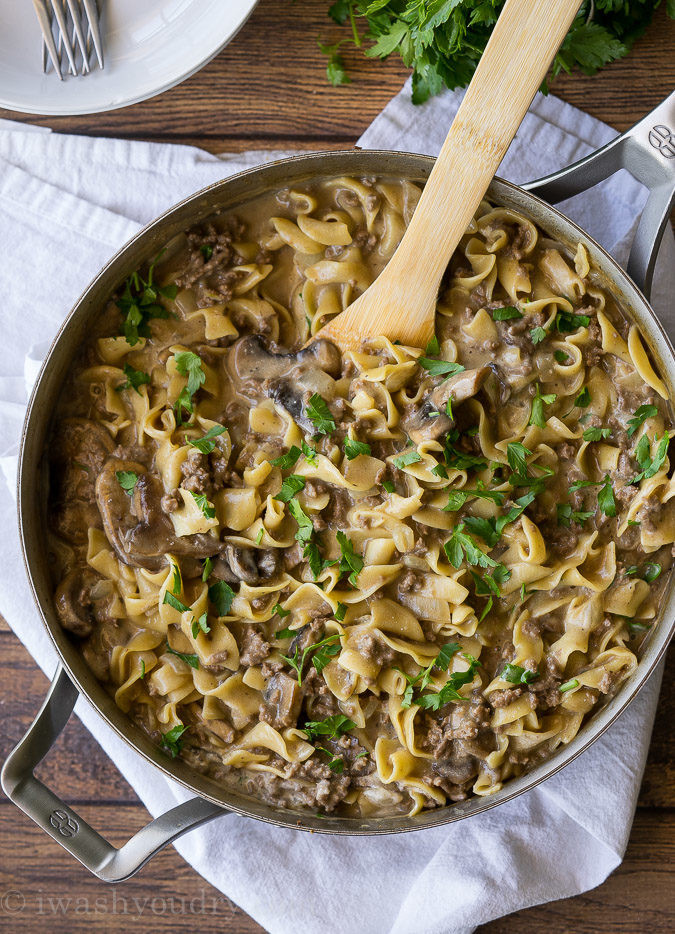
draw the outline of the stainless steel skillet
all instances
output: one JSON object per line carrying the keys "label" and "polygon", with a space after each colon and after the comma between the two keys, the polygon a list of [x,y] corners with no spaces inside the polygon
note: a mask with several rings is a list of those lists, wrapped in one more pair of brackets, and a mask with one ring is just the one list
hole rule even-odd
{"label": "stainless steel skillet", "polygon": [[[226,789],[177,760],[169,760],[114,704],[59,624],[54,608],[44,540],[45,517],[42,450],[53,408],[68,368],[91,323],[116,287],[131,271],[152,258],[170,238],[219,209],[232,209],[265,192],[327,175],[378,175],[424,181],[434,164],[430,157],[398,153],[349,151],[302,155],[243,173],[204,189],[161,216],[130,241],[95,278],[73,308],[49,351],[31,398],[23,430],[19,469],[19,521],[25,564],[40,616],[60,656],[60,664],[45,703],[27,734],[9,756],[2,772],[2,786],[10,798],[48,833],[101,879],[117,882],[133,874],[160,849],[190,829],[231,811],[283,826],[336,834],[370,835],[417,830],[459,820],[503,803],[544,781],[575,758],[606,730],[635,696],[661,657],[675,628],[675,586],[666,593],[661,621],[652,631],[636,671],[611,701],[593,715],[570,744],[531,772],[508,783],[492,797],[476,797],[445,808],[408,817],[362,819],[313,816],[274,808]],[[495,178],[487,196],[494,202],[522,212],[552,236],[574,247],[580,240],[586,247],[607,288],[639,325],[671,393],[675,397],[675,351],[648,302],[656,252],[675,197],[675,99],[673,95],[633,129],[577,165],[523,188]],[[36,766],[48,752],[67,721],[81,692],[122,739],[161,771],[183,785],[196,796],[153,821],[117,850],[34,776]],[[588,188],[620,168],[626,168],[651,189],[628,265],[633,282],[595,241],[538,196],[557,201]]]}

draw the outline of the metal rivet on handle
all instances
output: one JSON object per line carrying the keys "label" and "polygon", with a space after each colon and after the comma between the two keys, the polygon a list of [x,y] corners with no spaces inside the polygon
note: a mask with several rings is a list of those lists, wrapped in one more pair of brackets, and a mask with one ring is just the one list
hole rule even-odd
{"label": "metal rivet on handle", "polygon": [[56,809],[50,813],[49,822],[62,836],[71,837],[75,835],[79,830],[79,824],[75,819],[71,817],[62,809]]}
{"label": "metal rivet on handle", "polygon": [[666,125],[656,125],[649,132],[648,138],[651,145],[667,158],[671,158],[675,156],[675,134]]}

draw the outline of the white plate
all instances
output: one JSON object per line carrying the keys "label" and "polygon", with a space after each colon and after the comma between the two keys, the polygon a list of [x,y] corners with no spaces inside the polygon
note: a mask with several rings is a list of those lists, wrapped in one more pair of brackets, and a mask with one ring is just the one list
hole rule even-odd
{"label": "white plate", "polygon": [[172,87],[199,70],[232,39],[255,7],[257,0],[105,0],[102,21],[105,67],[103,72],[97,67],[84,77],[66,76],[61,83],[53,71],[43,75],[41,63],[41,33],[31,0],[0,0],[0,106],[11,110],[46,115],[71,115],[104,112],[141,101]]}

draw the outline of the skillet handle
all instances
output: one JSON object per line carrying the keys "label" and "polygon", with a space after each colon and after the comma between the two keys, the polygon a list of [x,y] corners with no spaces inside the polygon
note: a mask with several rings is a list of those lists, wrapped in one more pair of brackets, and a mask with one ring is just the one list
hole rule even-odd
{"label": "skillet handle", "polygon": [[99,878],[108,882],[122,881],[133,875],[160,850],[183,834],[230,811],[204,799],[196,797],[177,806],[150,822],[119,849],[115,848],[32,774],[36,767],[50,750],[69,718],[79,694],[63,668],[59,666],[43,705],[23,739],[12,751],[5,762],[1,776],[2,786],[9,798],[45,831]]}
{"label": "skillet handle", "polygon": [[675,199],[675,91],[633,127],[590,155],[555,173],[521,186],[553,204],[589,189],[621,169],[626,169],[650,190],[649,196],[640,219],[627,266],[627,272],[646,297],[650,295],[656,257]]}

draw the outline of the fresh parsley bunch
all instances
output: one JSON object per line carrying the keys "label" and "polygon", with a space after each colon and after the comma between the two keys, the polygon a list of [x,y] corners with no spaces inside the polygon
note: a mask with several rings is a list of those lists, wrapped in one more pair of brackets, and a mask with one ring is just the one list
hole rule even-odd
{"label": "fresh parsley bunch", "polygon": [[[335,22],[351,26],[351,42],[362,48],[363,38],[373,41],[365,50],[366,56],[384,58],[393,53],[399,54],[406,66],[413,69],[413,103],[420,104],[446,87],[450,89],[466,86],[470,80],[499,15],[504,0],[335,0],[327,11]],[[661,0],[585,0],[552,64],[550,77],[577,69],[588,75],[594,74],[603,66],[627,55],[635,40],[643,34]],[[333,84],[347,84],[349,80],[338,52],[339,43],[321,48],[329,56],[328,77]],[[666,0],[667,14],[675,19],[675,0]]]}

